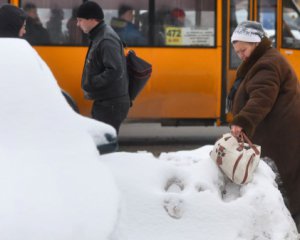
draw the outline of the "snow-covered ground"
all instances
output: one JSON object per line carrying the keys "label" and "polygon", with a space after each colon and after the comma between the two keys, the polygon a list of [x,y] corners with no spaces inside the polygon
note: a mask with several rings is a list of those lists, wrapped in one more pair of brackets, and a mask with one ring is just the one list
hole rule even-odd
{"label": "snow-covered ground", "polygon": [[297,239],[297,232],[293,221],[283,202],[282,197],[275,184],[275,175],[267,164],[261,161],[255,174],[253,182],[241,187],[232,183],[225,179],[209,156],[212,146],[207,146],[191,151],[182,151],[170,153],[163,153],[157,158],[148,152],[130,153],[122,152],[105,155],[100,158],[109,168],[115,177],[121,198],[121,209],[118,227],[113,239],[148,240],[180,240],[184,239],[195,240],[203,239],[208,240],[250,240],[254,239],[265,240],[272,240]]}
{"label": "snow-covered ground", "polygon": [[0,39],[0,83],[2,91],[0,95],[1,112],[0,121],[0,192],[0,240],[159,240],[228,240],[298,240],[295,226],[274,181],[275,175],[265,163],[261,161],[252,182],[242,187],[232,184],[225,179],[209,156],[212,146],[207,146],[190,151],[163,153],[158,158],[147,152],[128,153],[120,152],[99,156],[95,143],[105,142],[104,133],[114,135],[115,131],[109,126],[79,116],[67,105],[53,76],[47,66],[25,41],[16,39]]}

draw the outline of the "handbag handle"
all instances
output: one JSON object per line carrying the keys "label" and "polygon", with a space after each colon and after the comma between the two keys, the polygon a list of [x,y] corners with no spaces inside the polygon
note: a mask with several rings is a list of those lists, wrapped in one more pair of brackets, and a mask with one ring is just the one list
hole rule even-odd
{"label": "handbag handle", "polygon": [[247,136],[244,132],[241,132],[242,141],[244,142],[245,139],[246,141],[249,145],[254,151],[256,155],[259,155],[260,152],[259,151],[256,147]]}

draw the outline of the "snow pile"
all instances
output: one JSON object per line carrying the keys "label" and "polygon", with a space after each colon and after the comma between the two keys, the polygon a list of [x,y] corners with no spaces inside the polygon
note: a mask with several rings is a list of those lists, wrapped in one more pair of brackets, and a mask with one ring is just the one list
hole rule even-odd
{"label": "snow pile", "polygon": [[195,150],[161,154],[159,158],[155,158],[151,153],[117,153],[106,155],[101,158],[109,167],[115,176],[118,186],[121,191],[122,209],[117,233],[116,231],[113,239],[148,240],[180,240],[184,239],[195,240],[201,239],[212,240],[248,240],[252,239],[267,240],[293,240],[297,239],[297,233],[295,225],[283,202],[282,196],[278,190],[274,181],[275,175],[266,163],[261,161],[255,174],[253,182],[241,187],[232,183],[225,179],[208,155],[213,146],[206,146]]}

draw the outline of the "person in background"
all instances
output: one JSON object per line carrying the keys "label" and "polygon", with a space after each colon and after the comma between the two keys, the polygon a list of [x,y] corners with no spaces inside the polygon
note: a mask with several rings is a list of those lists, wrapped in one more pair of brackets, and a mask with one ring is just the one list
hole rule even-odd
{"label": "person in background", "polygon": [[78,7],[74,7],[72,10],[72,14],[70,19],[67,22],[68,36],[67,34],[68,41],[70,44],[74,44],[77,45],[82,44],[87,45],[88,40],[86,36],[85,38],[81,31],[77,26],[77,15]]}
{"label": "person in background", "polygon": [[46,29],[43,27],[41,22],[38,16],[36,4],[28,3],[23,7],[24,10],[27,15],[26,30],[25,39],[32,45],[36,45],[49,44],[50,42],[50,38],[48,33]]}
{"label": "person in background", "polygon": [[234,50],[242,61],[237,71],[236,79],[231,89],[227,99],[227,109],[233,113],[233,119],[230,124],[232,134],[238,138],[243,130],[256,144],[261,145],[262,152],[261,156],[269,157],[274,160],[283,182],[283,186],[287,196],[288,202],[288,207],[296,223],[299,232],[300,229],[300,123],[300,86],[294,70],[285,58],[281,55],[279,51],[271,46],[271,42],[268,38],[261,24],[253,21],[246,21],[239,24],[231,36],[231,40]]}
{"label": "person in background", "polygon": [[126,61],[123,46],[119,37],[110,26],[106,25],[102,8],[96,3],[91,1],[87,1],[80,6],[77,12],[77,25],[84,33],[88,34],[90,40],[90,44],[86,58],[82,78],[82,85],[81,83],[85,98],[93,101],[92,110],[92,117],[97,120],[104,122],[113,126],[116,129],[117,133],[122,122],[127,116],[130,106],[130,101],[128,91],[128,78],[126,66]]}
{"label": "person in background", "polygon": [[134,16],[132,7],[128,5],[122,5],[119,7],[118,14],[118,18],[112,18],[111,23],[112,28],[113,28],[120,37],[122,41],[123,41],[128,45],[135,46],[133,45],[138,45],[138,46],[146,44],[146,40],[142,35],[138,29],[133,23]]}
{"label": "person in background", "polygon": [[170,13],[170,24],[171,26],[180,27],[184,27],[185,25],[185,18],[186,16],[184,10],[179,8],[174,8]]}
{"label": "person in background", "polygon": [[52,10],[51,8],[51,13],[49,21],[46,24],[50,39],[52,43],[61,44],[65,42],[65,37],[62,31],[62,21],[64,18],[64,13],[62,9],[58,8],[53,8]]}
{"label": "person in background", "polygon": [[24,11],[17,7],[12,5],[6,4],[1,7],[0,8],[0,37],[4,38],[22,38],[26,32],[25,25],[26,27],[26,15]]}

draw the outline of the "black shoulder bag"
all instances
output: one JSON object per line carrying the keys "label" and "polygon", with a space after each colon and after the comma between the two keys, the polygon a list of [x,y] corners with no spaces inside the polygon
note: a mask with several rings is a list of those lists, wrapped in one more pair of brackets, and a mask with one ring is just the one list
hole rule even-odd
{"label": "black shoulder bag", "polygon": [[150,79],[152,71],[152,65],[143,59],[137,56],[135,52],[133,50],[129,50],[126,56],[127,65],[127,69],[129,78],[129,92],[130,100],[133,101],[142,90],[145,86],[148,80]]}

